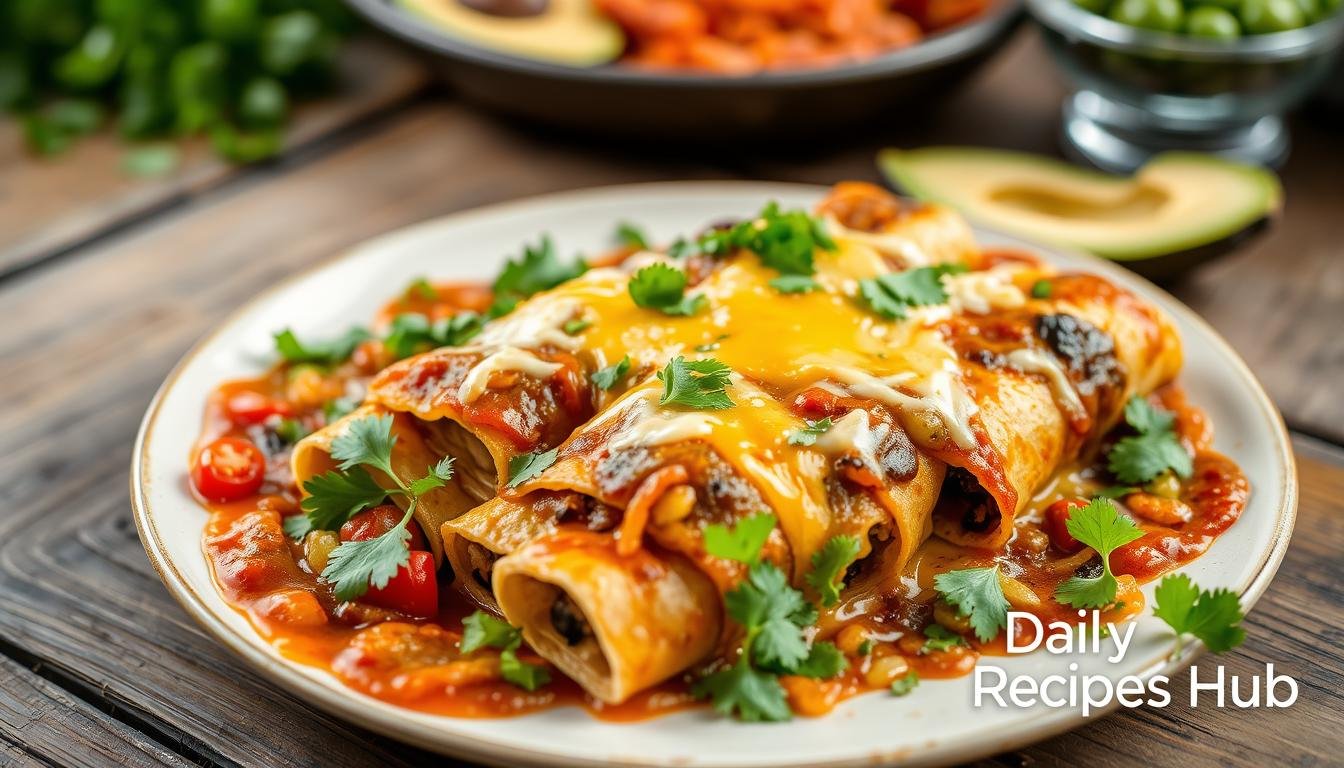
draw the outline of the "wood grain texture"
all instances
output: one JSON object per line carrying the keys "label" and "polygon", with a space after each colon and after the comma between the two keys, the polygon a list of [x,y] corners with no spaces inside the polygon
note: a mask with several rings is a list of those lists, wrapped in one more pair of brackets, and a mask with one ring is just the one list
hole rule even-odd
{"label": "wood grain texture", "polygon": [[0,658],[0,765],[65,766],[69,768],[97,768],[111,764],[133,767],[170,766],[177,767],[191,765],[184,758],[150,740],[142,733],[84,702],[9,658]]}
{"label": "wood grain texture", "polygon": [[[109,131],[86,140],[57,158],[35,158],[24,148],[19,126],[13,120],[0,120],[0,275],[31,264],[125,223],[137,216],[170,206],[247,170],[216,158],[204,138],[182,143],[182,163],[172,174],[156,179],[134,179],[121,169],[127,145]],[[300,106],[285,140],[289,151],[309,146],[340,129],[359,122],[411,96],[428,82],[422,68],[402,55],[389,55],[388,43],[360,40],[351,45],[341,64],[341,89],[326,99]]]}
{"label": "wood grain texture", "polygon": [[[1054,114],[1061,92],[1050,80],[1038,46],[1025,35],[970,88],[934,114],[835,146],[776,150],[763,154],[676,152],[665,147],[561,145],[544,133],[494,121],[453,103],[413,105],[311,163],[284,164],[273,173],[249,175],[240,184],[206,185],[166,215],[146,217],[88,247],[0,282],[0,313],[11,319],[0,337],[0,517],[0,643],[40,659],[60,683],[28,680],[34,685],[76,692],[84,710],[113,712],[100,728],[140,730],[171,752],[216,765],[451,765],[316,712],[243,668],[174,604],[147,563],[131,522],[125,487],[131,440],[152,393],[187,346],[263,287],[373,235],[450,211],[549,191],[623,182],[734,176],[830,182],[843,177],[876,178],[871,152],[884,143],[971,142],[1049,150],[1054,144]],[[1249,619],[1249,643],[1224,660],[1234,672],[1251,671],[1270,659],[1303,684],[1303,698],[1292,710],[1236,712],[1183,707],[1122,712],[1045,743],[986,763],[1057,765],[1130,765],[1136,755],[1152,765],[1331,764],[1344,752],[1344,729],[1338,728],[1338,692],[1344,683],[1344,594],[1344,451],[1300,440],[1303,499],[1297,533],[1281,572]],[[1316,220],[1289,218],[1253,251],[1196,273],[1179,291],[1219,324],[1273,387],[1284,410],[1324,433],[1344,423],[1340,403],[1307,395],[1344,370],[1334,329],[1344,258],[1328,264],[1331,245],[1318,231],[1338,226],[1322,203],[1307,207]],[[1266,316],[1282,302],[1304,302],[1320,311],[1287,340]],[[1293,274],[1304,254],[1263,250],[1281,236],[1308,247],[1315,270],[1308,281]],[[1323,169],[1289,166],[1290,213],[1298,179],[1325,177]],[[0,205],[0,234],[12,238],[23,217]],[[1341,148],[1309,143],[1299,148],[1324,165]],[[0,760],[58,765],[64,761],[9,751]],[[79,730],[79,711],[52,727]],[[129,742],[117,757],[139,754]],[[1241,297],[1228,305],[1223,290]]]}

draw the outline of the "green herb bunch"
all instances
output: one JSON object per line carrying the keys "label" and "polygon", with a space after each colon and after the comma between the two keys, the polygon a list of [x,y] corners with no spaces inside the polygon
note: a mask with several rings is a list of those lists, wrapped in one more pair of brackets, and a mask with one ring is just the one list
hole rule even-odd
{"label": "green herb bunch", "polygon": [[[354,20],[339,0],[8,0],[0,5],[0,106],[21,116],[29,147],[43,155],[59,154],[79,138],[112,122],[122,136],[131,141],[206,134],[219,154],[235,162],[254,162],[277,153],[292,101],[318,93],[330,84],[338,44],[352,31]],[[171,170],[176,156],[171,147],[150,145],[127,156],[127,170],[141,174]]]}

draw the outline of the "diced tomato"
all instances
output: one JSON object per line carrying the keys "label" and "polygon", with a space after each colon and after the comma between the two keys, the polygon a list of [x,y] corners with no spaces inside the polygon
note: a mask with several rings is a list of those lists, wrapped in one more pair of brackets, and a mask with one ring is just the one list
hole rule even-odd
{"label": "diced tomato", "polygon": [[838,397],[833,393],[818,387],[811,387],[798,394],[795,398],[794,403],[795,407],[808,414],[821,415],[828,415],[834,412],[838,407]]}
{"label": "diced tomato", "polygon": [[264,480],[266,461],[261,451],[249,440],[233,437],[222,437],[204,447],[198,454],[191,470],[191,478],[196,491],[207,500],[217,502],[233,501],[255,494],[260,488]]}
{"label": "diced tomato", "polygon": [[[384,504],[362,512],[349,519],[340,529],[340,538],[343,542],[368,540],[384,534],[398,524],[404,515],[403,511],[394,505]],[[423,532],[415,520],[410,520],[407,527],[411,535],[408,547],[412,550],[427,550],[428,548]]]}
{"label": "diced tomato", "polygon": [[426,551],[411,551],[408,563],[382,588],[371,588],[361,600],[368,603],[419,618],[427,618],[436,615],[438,610],[438,587],[433,555]]}
{"label": "diced tomato", "polygon": [[1044,527],[1054,546],[1061,551],[1070,554],[1080,551],[1084,545],[1075,539],[1067,529],[1067,521],[1074,509],[1081,508],[1087,505],[1086,499],[1062,499],[1051,504],[1046,510],[1044,516]]}
{"label": "diced tomato", "polygon": [[262,423],[272,415],[287,417],[292,415],[293,410],[288,403],[274,399],[255,391],[244,390],[231,395],[227,402],[227,409],[230,419],[236,426],[243,427]]}

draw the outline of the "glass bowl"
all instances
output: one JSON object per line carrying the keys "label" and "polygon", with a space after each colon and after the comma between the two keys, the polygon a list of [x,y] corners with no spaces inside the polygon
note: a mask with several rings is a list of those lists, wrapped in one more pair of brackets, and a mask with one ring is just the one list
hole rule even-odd
{"label": "glass bowl", "polygon": [[1344,37],[1344,13],[1300,29],[1223,41],[1195,38],[1131,27],[1087,11],[1068,0],[1027,0],[1028,9],[1041,25],[1050,52],[1076,90],[1063,106],[1063,139],[1067,150],[1108,171],[1133,172],[1155,153],[1176,149],[1211,152],[1252,163],[1278,165],[1285,159],[1290,144],[1282,115],[1305,99],[1329,74]]}

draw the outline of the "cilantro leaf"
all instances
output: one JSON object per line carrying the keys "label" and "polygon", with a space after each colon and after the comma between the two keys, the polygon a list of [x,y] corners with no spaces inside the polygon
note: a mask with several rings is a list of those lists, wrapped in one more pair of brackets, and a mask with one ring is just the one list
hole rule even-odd
{"label": "cilantro leaf", "polygon": [[568,335],[576,335],[580,333],[593,325],[593,321],[586,319],[574,319],[564,323],[562,327],[563,331]]}
{"label": "cilantro leaf", "polygon": [[411,483],[409,487],[413,495],[420,496],[430,491],[444,486],[452,479],[454,472],[454,458],[450,456],[441,460],[435,466],[427,468],[427,475]]}
{"label": "cilantro leaf", "polygon": [[945,652],[956,646],[967,646],[966,639],[938,624],[932,624],[924,629],[925,642],[918,651],[921,656],[934,652]]}
{"label": "cilantro leaf", "polygon": [[273,335],[276,350],[282,359],[290,363],[310,363],[326,365],[333,365],[348,359],[358,345],[371,337],[367,330],[359,327],[353,327],[340,337],[320,342],[302,342],[288,327]]}
{"label": "cilantro leaf", "polygon": [[438,346],[460,346],[465,344],[482,330],[485,320],[483,316],[475,312],[469,311],[462,311],[450,317],[437,319],[430,328],[430,339]]}
{"label": "cilantro leaf", "polygon": [[1148,482],[1169,469],[1181,477],[1189,477],[1193,471],[1193,461],[1174,431],[1174,415],[1153,407],[1142,397],[1135,395],[1126,405],[1124,410],[1125,420],[1138,434],[1121,438],[1108,453],[1108,469],[1124,484],[1139,484]]}
{"label": "cilantro leaf", "polygon": [[781,211],[777,203],[769,202],[754,220],[740,224],[732,230],[729,239],[734,246],[748,249],[756,253],[764,265],[787,275],[811,275],[814,271],[814,254],[817,249],[834,250],[836,245],[827,232],[823,221],[802,210]]}
{"label": "cilantro leaf", "polygon": [[805,427],[790,432],[787,439],[788,444],[796,446],[810,446],[815,444],[818,438],[832,427],[833,423],[829,416],[815,421],[807,421]]}
{"label": "cilantro leaf", "polygon": [[297,540],[303,539],[307,534],[313,530],[313,526],[306,514],[291,514],[284,517],[282,521],[282,527],[288,537]]}
{"label": "cilantro leaf", "polygon": [[1117,485],[1103,488],[1093,494],[1093,497],[1112,499],[1117,499],[1122,498],[1132,493],[1138,492],[1140,488],[1133,486]]}
{"label": "cilantro leaf", "polygon": [[791,587],[786,576],[780,569],[769,563],[756,563],[749,569],[747,579],[725,594],[724,602],[727,614],[747,629],[752,641],[751,647],[756,662],[785,670],[791,670],[808,656],[808,647],[794,618],[800,614],[806,614],[806,603],[801,593]]}
{"label": "cilantro leaf", "polygon": [[482,647],[492,647],[502,649],[518,647],[522,642],[520,630],[507,622],[481,610],[477,610],[463,620],[464,634],[459,646],[462,653],[470,653]]}
{"label": "cilantro leaf", "polygon": [[512,457],[509,462],[509,480],[507,486],[511,488],[516,488],[524,482],[537,476],[554,463],[558,454],[558,448],[543,452],[535,452]]}
{"label": "cilantro leaf", "polygon": [[418,297],[428,301],[434,301],[438,299],[438,290],[423,276],[418,276],[412,280],[403,293],[403,297],[407,299],[414,297]]}
{"label": "cilantro leaf", "polygon": [[395,317],[383,342],[385,348],[393,359],[402,359],[425,349],[446,346],[461,346],[480,332],[485,319],[475,312],[465,311],[452,316],[431,322],[427,316],[417,313],[404,313]]}
{"label": "cilantro leaf", "polygon": [[695,409],[713,410],[730,408],[735,404],[724,390],[731,384],[731,371],[728,366],[712,358],[688,362],[682,356],[675,356],[656,376],[665,386],[659,405],[677,404]]}
{"label": "cilantro leaf", "polygon": [[891,683],[891,693],[896,696],[905,696],[912,692],[918,685],[919,681],[919,677],[917,671],[911,670],[908,674],[901,678],[896,680]]}
{"label": "cilantro leaf", "polygon": [[362,467],[354,467],[345,472],[333,471],[307,479],[303,485],[306,495],[299,504],[305,514],[286,517],[286,531],[290,530],[290,520],[297,519],[306,521],[309,526],[300,533],[297,528],[298,522],[292,524],[297,527],[290,534],[298,539],[309,530],[337,530],[353,515],[379,504],[386,498],[388,491],[380,486]]}
{"label": "cilantro leaf", "polygon": [[348,470],[359,465],[368,465],[380,470],[390,477],[397,477],[391,465],[391,454],[397,438],[392,433],[393,417],[390,413],[380,416],[366,416],[350,423],[347,430],[332,440],[330,456],[337,461],[339,470]]}
{"label": "cilantro leaf", "polygon": [[495,299],[490,311],[491,316],[498,317],[508,313],[521,301],[541,291],[555,287],[586,272],[588,267],[582,258],[568,264],[560,260],[549,235],[543,235],[540,243],[536,246],[524,246],[524,253],[520,259],[508,261],[492,286]]}
{"label": "cilantro leaf", "polygon": [[941,304],[948,300],[948,295],[942,283],[942,276],[962,272],[966,269],[959,265],[937,265],[884,274],[876,277],[861,280],[859,284],[860,295],[872,311],[882,317],[893,320],[905,318],[907,307]]}
{"label": "cilantro leaf", "polygon": [[744,655],[736,664],[701,679],[692,687],[692,694],[697,698],[711,698],[715,711],[727,716],[737,715],[741,720],[749,722],[772,721],[788,721],[792,715],[785,692],[775,675],[759,671],[752,667]]}
{"label": "cilantro leaf", "polygon": [[500,672],[504,680],[529,692],[534,691],[550,682],[549,669],[544,665],[532,664],[518,660],[515,649],[509,648],[502,651],[500,655]]}
{"label": "cilantro leaf", "polygon": [[797,294],[811,292],[822,287],[812,277],[804,275],[794,275],[790,274],[777,277],[768,281],[768,285],[782,294]]}
{"label": "cilantro leaf", "polygon": [[1056,590],[1056,598],[1059,602],[1078,608],[1101,608],[1114,601],[1118,585],[1110,566],[1109,557],[1112,551],[1141,537],[1143,533],[1129,517],[1121,516],[1111,500],[1099,497],[1091,500],[1086,506],[1072,510],[1066,522],[1067,531],[1080,542],[1095,549],[1103,562],[1103,574],[1092,578],[1074,576],[1059,585]]}
{"label": "cilantro leaf", "polygon": [[946,601],[957,609],[960,616],[967,617],[978,639],[985,643],[992,640],[1002,629],[1006,628],[1009,605],[1001,586],[998,566],[964,569],[939,574],[934,578],[936,588]]}
{"label": "cilantro leaf", "polygon": [[631,361],[628,355],[624,355],[621,360],[614,364],[595,371],[590,377],[594,385],[605,392],[612,389],[620,380],[624,378],[631,368]]}
{"label": "cilantro leaf", "polygon": [[1245,631],[1240,625],[1243,615],[1237,595],[1229,589],[1201,590],[1184,574],[1177,573],[1165,576],[1155,590],[1154,614],[1170,626],[1179,635],[1190,634],[1201,640],[1213,653],[1223,653],[1241,644],[1245,638]]}
{"label": "cilantro leaf", "polygon": [[685,272],[665,264],[656,263],[635,272],[628,284],[628,291],[635,304],[643,308],[657,310],[671,316],[689,316],[695,314],[708,304],[708,300],[702,293],[691,296],[684,295],[689,280]]}
{"label": "cilantro leaf", "polygon": [[849,664],[844,656],[832,642],[814,642],[809,651],[807,657],[792,670],[792,674],[813,678],[822,679],[833,677],[846,669]]}
{"label": "cilantro leaf", "polygon": [[812,569],[805,577],[806,582],[815,590],[824,606],[833,606],[838,603],[844,583],[841,578],[845,570],[859,554],[861,547],[858,537],[847,535],[840,535],[828,539],[822,547],[812,554],[811,561]]}
{"label": "cilantro leaf", "polygon": [[776,517],[769,513],[762,513],[744,519],[731,529],[721,524],[712,524],[705,527],[703,534],[703,541],[706,552],[713,556],[750,565],[759,561],[761,549],[778,522]]}
{"label": "cilantro leaf", "polygon": [[409,511],[400,524],[382,535],[368,540],[344,542],[331,551],[327,564],[322,572],[322,578],[334,586],[335,596],[341,600],[353,600],[364,594],[370,587],[383,588],[409,560],[408,543],[411,535],[405,526],[410,516]]}
{"label": "cilantro leaf", "polygon": [[639,226],[627,221],[620,221],[617,226],[614,239],[622,246],[642,250],[649,250],[649,242],[647,236]]}

